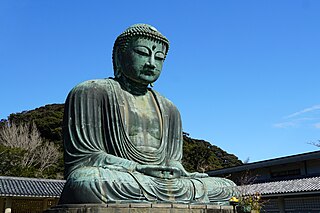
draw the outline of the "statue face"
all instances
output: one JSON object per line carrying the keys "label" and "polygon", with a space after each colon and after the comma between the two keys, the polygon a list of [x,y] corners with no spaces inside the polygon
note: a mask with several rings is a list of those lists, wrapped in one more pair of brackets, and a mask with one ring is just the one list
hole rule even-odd
{"label": "statue face", "polygon": [[140,37],[132,38],[127,48],[126,53],[122,56],[124,56],[121,61],[122,72],[124,76],[135,82],[143,84],[148,84],[152,83],[157,80],[160,75],[165,57],[166,46],[160,42]]}

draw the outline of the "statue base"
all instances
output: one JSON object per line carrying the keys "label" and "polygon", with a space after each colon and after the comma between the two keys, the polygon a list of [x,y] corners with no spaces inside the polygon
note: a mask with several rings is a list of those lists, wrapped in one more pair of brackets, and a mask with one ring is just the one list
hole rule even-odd
{"label": "statue base", "polygon": [[156,213],[154,212],[161,213],[235,213],[234,206],[225,206],[205,204],[181,204],[159,203],[137,203],[119,204],[110,204],[100,205],[92,204],[88,204],[58,205],[43,212],[46,213]]}

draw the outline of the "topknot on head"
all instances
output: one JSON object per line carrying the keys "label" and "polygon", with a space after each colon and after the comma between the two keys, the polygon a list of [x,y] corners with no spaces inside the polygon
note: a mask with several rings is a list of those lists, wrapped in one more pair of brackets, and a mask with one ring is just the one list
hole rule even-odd
{"label": "topknot on head", "polygon": [[150,25],[146,24],[134,24],[128,28],[122,33],[118,36],[116,41],[115,44],[115,45],[119,42],[123,41],[124,40],[126,41],[135,36],[141,36],[153,39],[158,40],[164,43],[167,47],[167,50],[169,46],[169,42],[168,39],[164,36],[154,27]]}

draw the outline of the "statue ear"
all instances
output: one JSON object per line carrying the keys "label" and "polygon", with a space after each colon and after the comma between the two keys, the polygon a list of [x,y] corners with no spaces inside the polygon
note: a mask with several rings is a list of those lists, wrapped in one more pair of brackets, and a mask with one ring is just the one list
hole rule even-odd
{"label": "statue ear", "polygon": [[122,66],[121,64],[122,56],[121,52],[119,48],[117,48],[115,52],[115,58],[114,62],[115,64],[115,68],[114,72],[115,78],[119,78],[121,76],[122,72]]}

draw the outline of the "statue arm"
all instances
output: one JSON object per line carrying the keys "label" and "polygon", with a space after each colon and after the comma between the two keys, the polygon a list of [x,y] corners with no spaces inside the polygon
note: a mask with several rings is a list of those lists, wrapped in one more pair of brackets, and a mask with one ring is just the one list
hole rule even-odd
{"label": "statue arm", "polygon": [[113,123],[113,119],[116,119],[117,110],[115,108],[114,97],[108,97],[113,94],[108,93],[108,83],[104,87],[92,81],[88,82],[85,82],[75,87],[70,93],[66,101],[63,128],[63,132],[65,151],[65,159],[66,177],[72,171],[80,167],[89,166],[108,168],[113,170],[130,171],[135,171],[136,169],[137,163],[121,157],[117,154],[122,151],[116,148],[119,146],[119,140],[118,131],[114,129],[117,124]]}

